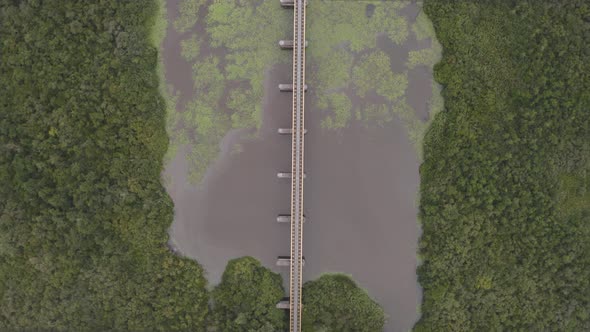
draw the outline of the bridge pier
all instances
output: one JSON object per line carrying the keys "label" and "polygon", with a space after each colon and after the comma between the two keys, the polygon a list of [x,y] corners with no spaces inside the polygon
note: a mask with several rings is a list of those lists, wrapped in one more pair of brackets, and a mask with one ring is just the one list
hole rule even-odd
{"label": "bridge pier", "polygon": [[[282,92],[293,92],[293,84],[279,84],[279,90]],[[305,84],[304,87],[304,92],[307,92],[307,84]]]}
{"label": "bridge pier", "polygon": [[[281,6],[284,7],[294,7],[295,3],[295,1],[293,0],[280,0]],[[308,4],[307,0],[305,2],[305,6],[309,5]]]}
{"label": "bridge pier", "polygon": [[[280,128],[277,130],[278,134],[283,135],[292,135],[293,131],[292,128]],[[308,133],[307,132],[307,129],[304,129],[304,134]]]}
{"label": "bridge pier", "polygon": [[[292,173],[290,172],[278,172],[277,175],[278,178],[291,179],[292,177]],[[304,180],[306,178],[306,174],[304,172],[303,176]]]}
{"label": "bridge pier", "polygon": [[[282,49],[293,49],[294,45],[294,44],[293,40],[280,40],[279,43],[279,47]],[[308,46],[308,42],[306,39],[305,44],[306,49]]]}
{"label": "bridge pier", "polygon": [[[290,223],[291,221],[291,216],[289,215],[278,215],[277,218],[277,222],[280,223]],[[304,215],[303,217],[303,222],[307,221],[306,220],[306,218]]]}
{"label": "bridge pier", "polygon": [[289,298],[286,298],[277,303],[276,308],[279,309],[286,310],[290,310],[290,302]]}
{"label": "bridge pier", "polygon": [[[276,265],[279,266],[291,266],[291,260],[290,256],[278,256],[277,258]],[[302,265],[305,265],[305,259],[303,256],[302,261]]]}

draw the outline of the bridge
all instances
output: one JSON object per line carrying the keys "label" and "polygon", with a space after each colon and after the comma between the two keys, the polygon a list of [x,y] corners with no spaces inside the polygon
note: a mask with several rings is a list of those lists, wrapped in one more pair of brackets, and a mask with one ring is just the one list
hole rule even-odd
{"label": "bridge", "polygon": [[291,199],[290,216],[281,215],[277,218],[278,222],[290,222],[291,234],[291,245],[290,256],[278,256],[277,265],[282,266],[290,266],[289,293],[289,298],[278,303],[277,308],[288,309],[290,314],[290,332],[300,332],[302,311],[301,299],[302,287],[302,269],[304,264],[303,249],[303,226],[304,222],[303,205],[303,182],[305,177],[304,168],[304,138],[306,131],[304,127],[304,114],[305,92],[307,88],[305,81],[305,50],[307,43],[305,36],[305,24],[307,0],[280,0],[282,7],[292,7],[294,12],[293,27],[294,35],[291,41],[283,40],[279,42],[279,47],[293,50],[293,79],[292,84],[279,84],[279,91],[292,92],[293,96],[292,111],[292,126],[290,130],[283,128],[279,129],[279,135],[291,134],[292,140],[292,160],[291,173],[280,172],[276,175],[280,178],[291,179]]}

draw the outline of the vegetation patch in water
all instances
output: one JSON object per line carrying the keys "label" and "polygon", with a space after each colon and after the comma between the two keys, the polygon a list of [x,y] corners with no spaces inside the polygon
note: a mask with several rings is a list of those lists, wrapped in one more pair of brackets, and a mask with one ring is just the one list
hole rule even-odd
{"label": "vegetation patch in water", "polygon": [[[186,32],[198,24],[203,25],[207,33],[203,37],[193,34],[181,41],[181,54],[192,66],[192,75],[194,82],[193,98],[182,110],[171,110],[168,127],[173,151],[177,151],[180,146],[188,147],[187,159],[189,168],[189,180],[193,183],[199,183],[207,168],[219,153],[219,145],[222,139],[231,129],[248,128],[259,128],[261,119],[262,108],[261,104],[264,92],[264,75],[271,65],[291,60],[278,46],[278,40],[285,38],[290,26],[289,12],[283,9],[276,3],[269,1],[248,2],[228,1],[216,1],[205,6],[202,0],[183,0],[180,4],[180,16],[174,24],[179,32]],[[204,54],[201,46],[205,43],[210,46],[210,51]],[[205,20],[199,21],[199,15],[204,15]],[[196,13],[195,7],[201,11]]]}
{"label": "vegetation patch in water", "polygon": [[322,99],[318,105],[320,109],[327,109],[331,110],[334,114],[326,116],[321,123],[322,128],[332,129],[337,128],[341,128],[347,125],[352,115],[351,113],[352,109],[352,104],[350,100],[346,94],[342,93],[336,94],[330,94],[328,98]]}
{"label": "vegetation patch in water", "polygon": [[181,0],[179,3],[179,16],[174,22],[174,26],[176,30],[182,33],[186,32],[193,28],[197,22],[201,11],[208,0]]}
{"label": "vegetation patch in water", "polygon": [[[407,88],[407,78],[415,67],[421,65],[432,66],[441,52],[427,17],[422,12],[410,30],[407,20],[398,11],[408,4],[399,1],[329,2],[320,1],[308,10],[308,83],[311,87],[310,94],[316,102],[309,108],[323,113],[322,127],[327,130],[337,130],[349,126],[352,121],[362,121],[366,126],[383,125],[400,118],[418,149],[425,129],[429,125],[417,125],[420,121],[403,97]],[[283,9],[279,4],[272,1],[218,1],[205,5],[202,0],[182,0],[180,4],[180,16],[174,24],[178,31],[185,32],[197,24],[203,25],[206,32],[204,36],[189,35],[181,44],[182,57],[196,66],[192,75],[195,82],[209,79],[210,67],[199,70],[212,54],[199,54],[200,45],[207,43],[218,58],[217,69],[223,78],[218,81],[224,92],[220,95],[195,87],[193,101],[177,114],[170,117],[170,131],[172,151],[183,145],[189,146],[189,165],[191,182],[198,183],[206,169],[217,155],[222,137],[231,129],[260,127],[265,73],[277,63],[291,63],[291,54],[279,48],[277,42],[282,39],[289,39],[292,34],[292,11]],[[391,68],[391,55],[377,46],[378,36],[384,36],[392,43],[403,46],[412,32],[419,40],[431,38],[432,48],[409,51],[408,71],[394,72]],[[214,136],[201,137],[194,122],[183,123],[185,119],[207,116],[195,107],[196,101],[206,98],[208,109],[225,114],[208,120],[216,128]],[[355,112],[362,113],[366,108],[371,114],[353,116]],[[386,99],[375,100],[374,92]],[[351,110],[353,101],[361,103]],[[200,15],[205,17],[205,21],[198,21]],[[438,90],[433,90],[436,94],[433,99],[438,98]]]}
{"label": "vegetation patch in water", "polygon": [[319,331],[342,331],[375,332],[382,331],[385,323],[385,315],[383,309],[361,288],[349,276],[341,274],[325,274],[315,280],[306,282],[303,291],[303,315],[302,330],[306,332]]}
{"label": "vegetation patch in water", "polygon": [[202,42],[201,38],[198,34],[194,33],[187,39],[181,40],[181,55],[184,59],[188,61],[192,61],[196,60],[199,56],[200,52],[200,47]]}

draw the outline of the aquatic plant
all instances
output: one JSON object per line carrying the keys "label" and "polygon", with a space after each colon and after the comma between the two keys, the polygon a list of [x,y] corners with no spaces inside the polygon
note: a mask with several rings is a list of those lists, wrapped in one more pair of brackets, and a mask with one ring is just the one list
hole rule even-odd
{"label": "aquatic plant", "polygon": [[196,24],[203,6],[208,0],[181,0],[179,3],[179,14],[178,18],[174,22],[174,26],[176,30],[182,33],[187,31],[192,28]]}
{"label": "aquatic plant", "polygon": [[[193,101],[179,113],[194,112],[195,101],[206,99],[208,108],[227,115],[231,120],[229,126],[224,116],[217,119],[224,121],[207,120],[211,126],[216,126],[215,135],[204,138],[190,134],[199,132],[195,122],[183,122],[182,118],[189,115],[170,117],[176,123],[167,128],[181,133],[171,133],[171,145],[175,148],[188,143],[190,177],[192,182],[198,182],[207,167],[217,154],[223,133],[233,128],[259,128],[261,124],[264,75],[273,65],[291,62],[290,54],[276,47],[277,41],[290,35],[292,13],[271,1],[248,2],[220,1],[203,6],[201,0],[184,0],[180,5],[181,16],[176,21],[177,28],[186,27],[180,31],[188,31],[188,23],[205,25],[206,36],[189,35],[181,44],[181,54],[188,61],[200,67],[209,55],[199,53],[200,43],[205,42],[212,46],[219,60],[217,66],[223,77],[210,73],[210,67],[197,68],[193,66],[193,78],[197,86],[200,81],[215,80],[216,88],[224,93],[210,93],[195,86]],[[408,72],[395,73],[390,66],[391,56],[377,47],[378,36],[384,36],[394,43],[401,45],[406,41],[410,32],[407,21],[399,12],[406,4],[399,2],[368,1],[347,3],[317,2],[308,13],[308,37],[310,44],[308,51],[308,82],[313,88],[310,109],[323,112],[322,129],[333,130],[344,128],[357,119],[369,125],[383,125],[400,118],[414,137],[421,137],[426,126],[416,126],[414,111],[406,104],[398,106],[408,84]],[[441,52],[434,40],[433,47],[411,52],[407,68],[423,65],[432,66]],[[435,39],[426,17],[421,13],[413,30],[420,39],[428,38]],[[373,114],[353,116],[351,99],[359,95],[361,104],[383,103],[377,108],[388,112],[375,113],[376,108],[360,106],[355,109],[356,114],[368,108]],[[200,15],[206,17],[206,22],[199,22],[196,14],[183,14],[188,8],[198,8]],[[366,94],[374,92],[386,99],[378,101]]]}

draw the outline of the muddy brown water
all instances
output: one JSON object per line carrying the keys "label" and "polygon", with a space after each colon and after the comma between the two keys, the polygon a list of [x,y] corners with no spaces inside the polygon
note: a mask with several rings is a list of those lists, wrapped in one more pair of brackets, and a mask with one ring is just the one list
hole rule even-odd
{"label": "muddy brown water", "polygon": [[[308,107],[314,100],[307,100],[305,167],[306,171],[304,208],[307,219],[304,230],[304,280],[311,280],[326,272],[340,272],[351,275],[384,309],[389,318],[384,331],[409,331],[419,316],[417,309],[422,298],[415,271],[417,243],[420,232],[417,220],[417,195],[419,183],[419,160],[400,119],[382,127],[370,127],[354,121],[349,127],[336,131],[327,131],[320,128],[321,114]],[[237,130],[229,132],[221,143],[221,151],[216,161],[210,165],[201,183],[197,186],[188,183],[188,166],[185,159],[186,149],[182,148],[167,166],[164,174],[167,189],[175,204],[175,219],[170,230],[171,240],[182,254],[195,259],[203,266],[212,285],[218,283],[228,260],[247,255],[256,257],[267,267],[288,278],[288,269],[275,266],[277,256],[289,254],[290,229],[288,224],[277,224],[277,214],[288,214],[290,205],[290,180],[277,179],[276,172],[290,170],[290,137],[277,135],[277,127],[291,127],[291,95],[278,92],[277,84],[291,82],[291,68],[287,65],[277,65],[266,72],[262,128],[253,136],[253,131]],[[187,63],[180,56],[179,35],[169,29],[163,52],[167,80],[181,95],[191,97],[192,80],[187,80]],[[431,93],[431,71],[420,67],[409,72],[408,102],[422,119],[427,119],[427,100]],[[170,20],[175,16],[176,1],[170,1],[168,7]],[[410,42],[404,47],[415,48],[415,43]]]}

